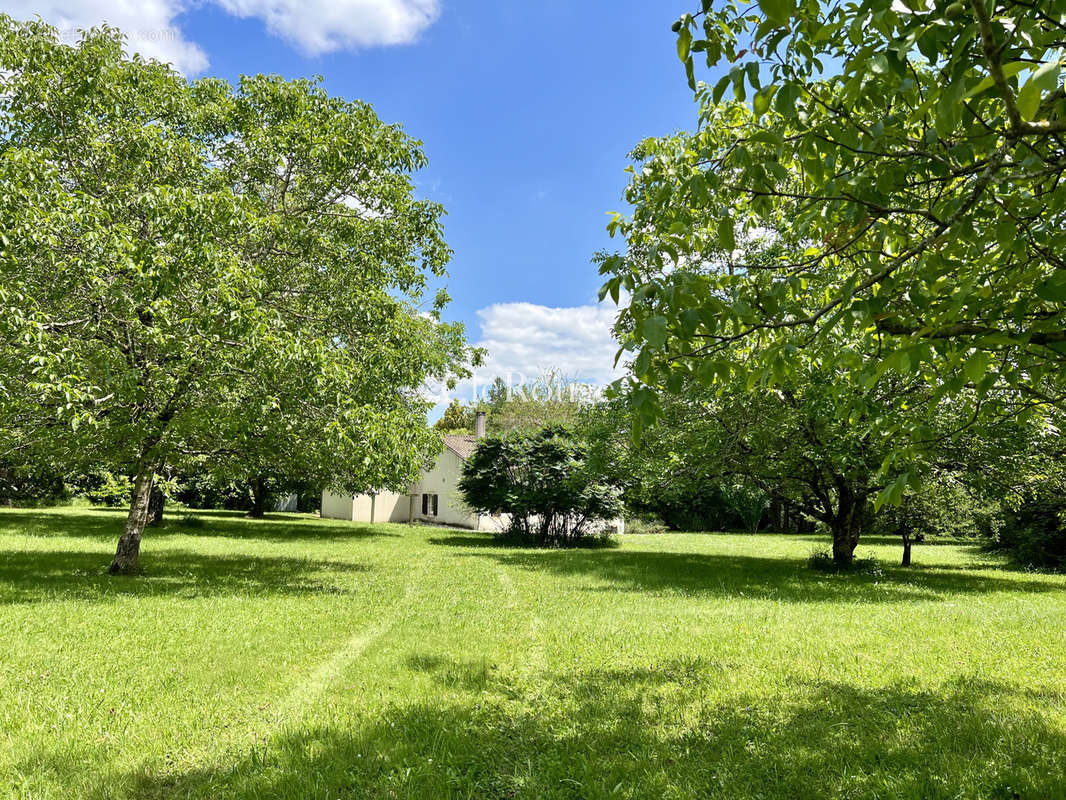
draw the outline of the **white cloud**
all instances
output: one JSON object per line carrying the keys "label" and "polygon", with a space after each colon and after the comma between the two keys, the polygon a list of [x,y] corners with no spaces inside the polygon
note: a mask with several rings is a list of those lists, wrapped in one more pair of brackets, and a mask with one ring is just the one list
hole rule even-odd
{"label": "white cloud", "polygon": [[474,344],[487,350],[486,363],[476,369],[473,379],[462,380],[452,391],[438,385],[426,386],[426,393],[436,405],[430,419],[437,419],[453,397],[464,403],[481,396],[498,376],[510,386],[515,387],[535,381],[547,371],[554,370],[567,377],[600,389],[624,374],[624,370],[613,366],[617,345],[610,332],[618,309],[606,304],[571,307],[550,307],[528,303],[498,303],[477,311],[482,330],[482,338]]}
{"label": "white cloud", "polygon": [[410,43],[436,20],[439,13],[439,0],[215,0],[223,9],[232,14],[244,18],[253,17],[262,20],[270,33],[293,43],[306,53],[313,55],[374,45],[390,45]]}
{"label": "white cloud", "polygon": [[[259,19],[271,34],[288,41],[310,55],[369,46],[410,43],[436,20],[440,11],[439,0],[256,0],[207,0],[235,17]],[[74,43],[77,39],[77,29],[93,27],[105,21],[123,31],[128,38],[128,50],[169,63],[187,76],[202,73],[208,66],[207,54],[194,42],[189,41],[174,20],[192,4],[183,0],[10,0],[0,0],[0,10],[20,19],[38,16],[59,28],[64,39]]]}
{"label": "white cloud", "polygon": [[63,40],[73,45],[78,39],[78,29],[89,28],[106,22],[122,30],[128,38],[127,48],[144,56],[171,63],[184,74],[196,74],[202,72],[208,65],[207,56],[199,46],[187,40],[173,21],[185,8],[180,0],[39,0],[2,0],[0,9],[18,19],[29,19],[39,15],[45,21],[57,27]]}
{"label": "white cloud", "polygon": [[487,350],[486,363],[476,369],[473,378],[461,381],[452,389],[436,384],[424,386],[426,396],[435,404],[429,416],[431,422],[437,420],[454,397],[465,403],[482,396],[497,376],[513,388],[535,381],[547,371],[554,370],[567,378],[590,384],[591,396],[625,373],[622,364],[617,369],[613,365],[618,346],[610,333],[619,309],[606,303],[569,307],[549,307],[530,303],[519,302],[494,304],[477,311],[483,335],[475,344]]}
{"label": "white cloud", "polygon": [[478,311],[483,336],[478,345],[488,350],[487,364],[478,371],[491,376],[512,374],[534,379],[545,370],[556,369],[570,377],[602,384],[608,383],[621,375],[622,371],[612,366],[618,345],[610,333],[618,310],[606,304],[562,308],[523,303],[503,303],[492,305]]}

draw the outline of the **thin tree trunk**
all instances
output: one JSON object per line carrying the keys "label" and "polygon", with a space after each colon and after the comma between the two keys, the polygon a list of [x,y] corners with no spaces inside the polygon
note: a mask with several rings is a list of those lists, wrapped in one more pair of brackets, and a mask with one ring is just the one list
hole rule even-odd
{"label": "thin tree trunk", "polygon": [[247,516],[252,518],[263,518],[265,515],[267,496],[266,482],[262,476],[258,476],[253,482],[252,486],[253,496],[253,505]]}
{"label": "thin tree trunk", "polygon": [[139,551],[141,538],[148,519],[149,505],[154,479],[154,469],[144,468],[135,476],[130,509],[124,531],[119,540],[115,556],[109,570],[110,574],[131,574],[139,571]]}
{"label": "thin tree trunk", "polygon": [[911,566],[912,546],[910,531],[905,528],[902,532],[903,546],[903,553],[901,566],[907,567]]}
{"label": "thin tree trunk", "polygon": [[153,527],[160,527],[163,522],[165,503],[166,498],[164,492],[155,484],[151,491],[148,510],[148,518],[147,525]]}

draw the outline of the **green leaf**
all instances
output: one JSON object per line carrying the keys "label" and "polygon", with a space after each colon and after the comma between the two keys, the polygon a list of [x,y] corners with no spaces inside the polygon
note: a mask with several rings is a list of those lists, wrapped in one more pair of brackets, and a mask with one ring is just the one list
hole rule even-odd
{"label": "green leaf", "polygon": [[1041,299],[1053,303],[1062,303],[1066,302],[1066,275],[1057,275],[1038,284],[1035,289],[1035,294]]}
{"label": "green leaf", "polygon": [[796,114],[796,103],[800,94],[800,89],[799,85],[790,82],[783,85],[777,93],[775,97],[775,109],[779,113],[787,118],[794,118]]}
{"label": "green leaf", "polygon": [[712,99],[715,104],[720,103],[725,92],[732,80],[731,74],[726,74],[719,79],[712,91]]}
{"label": "green leaf", "polygon": [[795,5],[793,0],[759,0],[758,4],[766,18],[776,25],[781,26],[788,25],[795,10]]}
{"label": "green leaf", "polygon": [[736,243],[734,225],[732,218],[725,216],[719,220],[717,231],[718,235],[718,243],[722,250],[731,252],[736,249]]}
{"label": "green leaf", "polygon": [[689,58],[693,36],[690,28],[685,24],[678,33],[677,44],[677,51],[679,59],[683,62],[687,62]]}
{"label": "green leaf", "polygon": [[770,109],[771,100],[778,88],[774,86],[767,86],[760,90],[753,99],[753,111],[757,119],[762,116]]}
{"label": "green leaf", "polygon": [[1035,118],[1039,110],[1043,93],[1053,91],[1057,86],[1062,62],[1055,61],[1046,63],[1033,73],[1017,95],[1017,108],[1023,120],[1030,121]]}
{"label": "green leaf", "polygon": [[643,338],[652,348],[659,349],[665,344],[667,334],[666,331],[667,321],[665,317],[660,315],[656,315],[645,319],[642,326]]}
{"label": "green leaf", "polygon": [[963,367],[963,374],[968,381],[975,383],[979,381],[985,374],[991,362],[991,355],[986,351],[978,351],[968,358]]}

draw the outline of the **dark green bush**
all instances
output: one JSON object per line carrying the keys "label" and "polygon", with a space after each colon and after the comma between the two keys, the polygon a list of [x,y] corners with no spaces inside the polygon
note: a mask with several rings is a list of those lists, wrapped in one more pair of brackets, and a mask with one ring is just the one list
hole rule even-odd
{"label": "dark green bush", "polygon": [[813,552],[808,559],[808,566],[812,569],[823,572],[832,573],[846,572],[850,574],[858,573],[879,577],[883,574],[880,564],[876,558],[853,559],[849,565],[842,565],[834,560],[832,552],[825,550]]}
{"label": "dark green bush", "polygon": [[516,432],[483,440],[465,463],[459,487],[467,506],[481,514],[510,515],[508,535],[543,546],[577,546],[588,542],[589,537],[604,538],[606,522],[622,517],[623,507],[618,489],[603,482],[597,472],[588,464],[587,449],[567,428],[551,426],[534,432]]}
{"label": "dark green bush", "polygon": [[1037,496],[1029,496],[1017,509],[1010,509],[1006,511],[1003,525],[996,534],[990,549],[1004,553],[1015,563],[1026,568],[1066,570],[1066,499],[1061,496]]}
{"label": "dark green bush", "polygon": [[69,498],[69,493],[61,476],[46,469],[32,467],[28,465],[17,465],[0,462],[0,505],[28,507],[54,504]]}

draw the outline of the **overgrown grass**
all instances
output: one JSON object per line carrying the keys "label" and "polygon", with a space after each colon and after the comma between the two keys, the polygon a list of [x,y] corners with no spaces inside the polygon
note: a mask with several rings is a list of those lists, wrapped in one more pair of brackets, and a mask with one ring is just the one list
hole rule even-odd
{"label": "overgrown grass", "polygon": [[197,512],[202,530],[173,523],[145,538],[142,577],[109,578],[104,573],[122,522],[122,512],[66,509],[0,513],[0,795],[23,798],[694,798],[1054,798],[1066,794],[1066,577],[1008,571],[966,545],[917,546],[912,570],[897,569],[895,543],[860,544],[859,556],[879,558],[881,575],[833,575],[810,570],[805,561],[817,542],[809,537],[666,534],[622,537],[618,548],[580,551],[533,551],[499,547],[486,535],[420,527],[351,525],[286,514],[252,522],[228,513]]}

